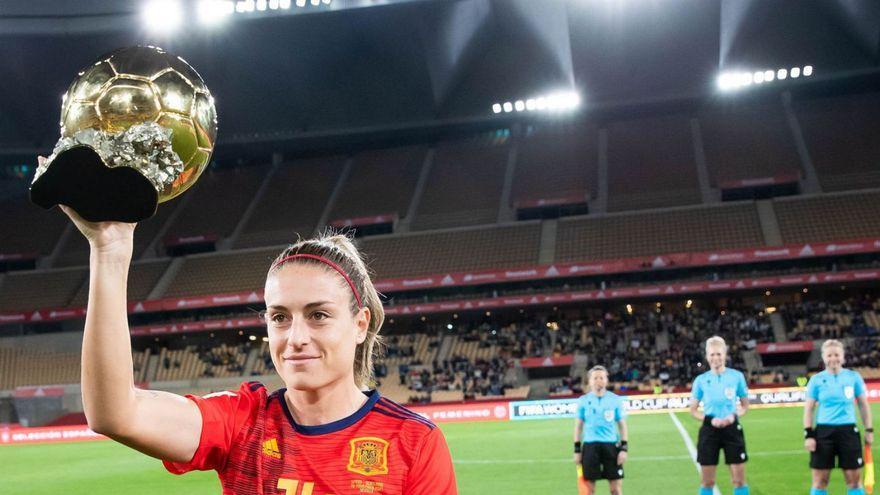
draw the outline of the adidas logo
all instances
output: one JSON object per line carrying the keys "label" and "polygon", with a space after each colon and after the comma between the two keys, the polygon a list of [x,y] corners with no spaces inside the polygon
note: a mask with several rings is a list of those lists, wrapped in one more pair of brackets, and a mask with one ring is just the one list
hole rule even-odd
{"label": "adidas logo", "polygon": [[264,455],[277,459],[281,459],[281,455],[276,438],[271,439],[266,441],[262,443],[262,450]]}

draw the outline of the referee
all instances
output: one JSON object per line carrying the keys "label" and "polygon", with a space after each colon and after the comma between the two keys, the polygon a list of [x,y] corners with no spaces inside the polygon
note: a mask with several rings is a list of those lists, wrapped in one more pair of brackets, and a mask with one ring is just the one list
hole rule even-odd
{"label": "referee", "polygon": [[574,435],[574,463],[582,465],[583,477],[587,485],[589,495],[595,494],[595,480],[608,479],[610,495],[622,495],[623,464],[626,460],[628,452],[626,414],[622,398],[606,389],[608,382],[608,372],[604,366],[595,366],[588,371],[588,377],[590,392],[578,398]]}
{"label": "referee", "polygon": [[[865,495],[861,482],[861,470],[863,463],[861,442],[854,409],[854,401],[857,401],[865,430],[865,444],[870,445],[873,441],[872,417],[867,398],[865,382],[858,372],[844,368],[844,346],[839,340],[826,340],[821,348],[825,370],[812,376],[808,383],[803,420],[806,450],[810,452],[810,465],[812,472],[812,482],[811,495],[827,495],[827,488],[831,469],[837,466],[843,470],[848,495]],[[817,403],[816,426],[813,428],[813,418]]]}
{"label": "referee", "polygon": [[[706,356],[710,369],[697,377],[693,382],[689,413],[703,424],[699,431],[697,461],[701,468],[701,480],[700,495],[712,495],[715,482],[720,450],[724,450],[725,463],[729,466],[734,495],[749,495],[749,489],[746,483],[745,464],[748,458],[746,451],[743,429],[738,419],[748,410],[748,393],[744,376],[741,372],[725,366],[727,355],[727,346],[723,338],[716,335],[707,340],[705,346]],[[703,412],[698,411],[701,400],[703,405]]]}

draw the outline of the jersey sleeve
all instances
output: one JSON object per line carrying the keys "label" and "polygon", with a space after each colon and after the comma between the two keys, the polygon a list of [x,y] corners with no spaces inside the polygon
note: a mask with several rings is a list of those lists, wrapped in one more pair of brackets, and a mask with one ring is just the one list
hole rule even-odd
{"label": "jersey sleeve", "polygon": [[210,394],[203,397],[189,395],[185,396],[196,403],[202,417],[202,429],[198,448],[190,461],[182,463],[178,462],[163,461],[165,468],[173,474],[181,474],[195,470],[222,470],[235,439],[243,427],[248,423],[257,407],[258,403],[257,391],[261,389],[263,385],[243,383],[237,391],[227,391]]}
{"label": "jersey sleeve", "polygon": [[740,372],[739,374],[737,386],[737,396],[741,398],[744,397],[748,397],[748,390],[746,380],[744,374]]}
{"label": "jersey sleeve", "polygon": [[854,393],[855,397],[863,397],[866,393],[866,386],[863,378],[859,372],[855,372],[854,389]]}
{"label": "jersey sleeve", "polygon": [[417,455],[416,460],[409,472],[404,495],[454,495],[458,493],[451,456],[443,435],[439,428],[435,427],[426,437]]}
{"label": "jersey sleeve", "polygon": [[702,400],[704,394],[702,386],[702,381],[699,376],[694,380],[692,387],[692,398],[698,401]]}
{"label": "jersey sleeve", "polygon": [[807,385],[806,394],[807,398],[817,401],[819,400],[819,394],[817,380],[814,378],[818,375],[813,375],[809,380]]}
{"label": "jersey sleeve", "polygon": [[581,398],[577,400],[576,418],[582,421],[586,421],[585,401]]}

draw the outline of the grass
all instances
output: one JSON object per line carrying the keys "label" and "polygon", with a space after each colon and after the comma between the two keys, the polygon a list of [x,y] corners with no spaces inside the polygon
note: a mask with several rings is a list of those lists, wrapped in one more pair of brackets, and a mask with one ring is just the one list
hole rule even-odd
{"label": "grass", "polygon": [[[166,473],[159,462],[108,440],[78,443],[0,447],[0,494],[54,495],[147,494],[220,494],[219,483],[214,473],[191,473],[179,477]],[[497,494],[576,494],[574,466],[571,451],[572,420],[536,420],[532,421],[442,424],[452,452],[461,495]],[[750,459],[747,470],[751,494],[809,494],[808,456],[802,447],[801,408],[754,409],[743,420]],[[698,475],[684,442],[669,413],[630,416],[630,459],[627,464],[624,491],[631,494],[696,495],[698,488]],[[834,470],[829,495],[845,495],[841,472]],[[678,417],[695,442],[698,424],[682,412]],[[732,493],[727,470],[721,467],[718,482],[722,495]],[[607,493],[607,485],[600,481],[598,493]],[[873,405],[875,417],[880,413],[880,405]]]}

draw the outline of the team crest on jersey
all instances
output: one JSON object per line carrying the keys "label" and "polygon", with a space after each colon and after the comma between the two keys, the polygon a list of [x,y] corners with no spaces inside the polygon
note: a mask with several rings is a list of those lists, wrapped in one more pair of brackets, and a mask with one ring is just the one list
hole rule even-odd
{"label": "team crest on jersey", "polygon": [[725,397],[729,400],[733,400],[735,396],[735,390],[729,387],[724,389],[724,393]]}
{"label": "team crest on jersey", "polygon": [[613,421],[614,417],[614,411],[612,410],[608,410],[604,411],[604,419],[609,422]]}
{"label": "team crest on jersey", "polygon": [[350,459],[346,470],[367,476],[387,474],[388,470],[387,460],[388,442],[383,439],[375,437],[359,437],[350,441],[351,448]]}
{"label": "team crest on jersey", "polygon": [[844,387],[844,394],[846,399],[852,399],[854,396],[854,387],[852,386],[848,386]]}

